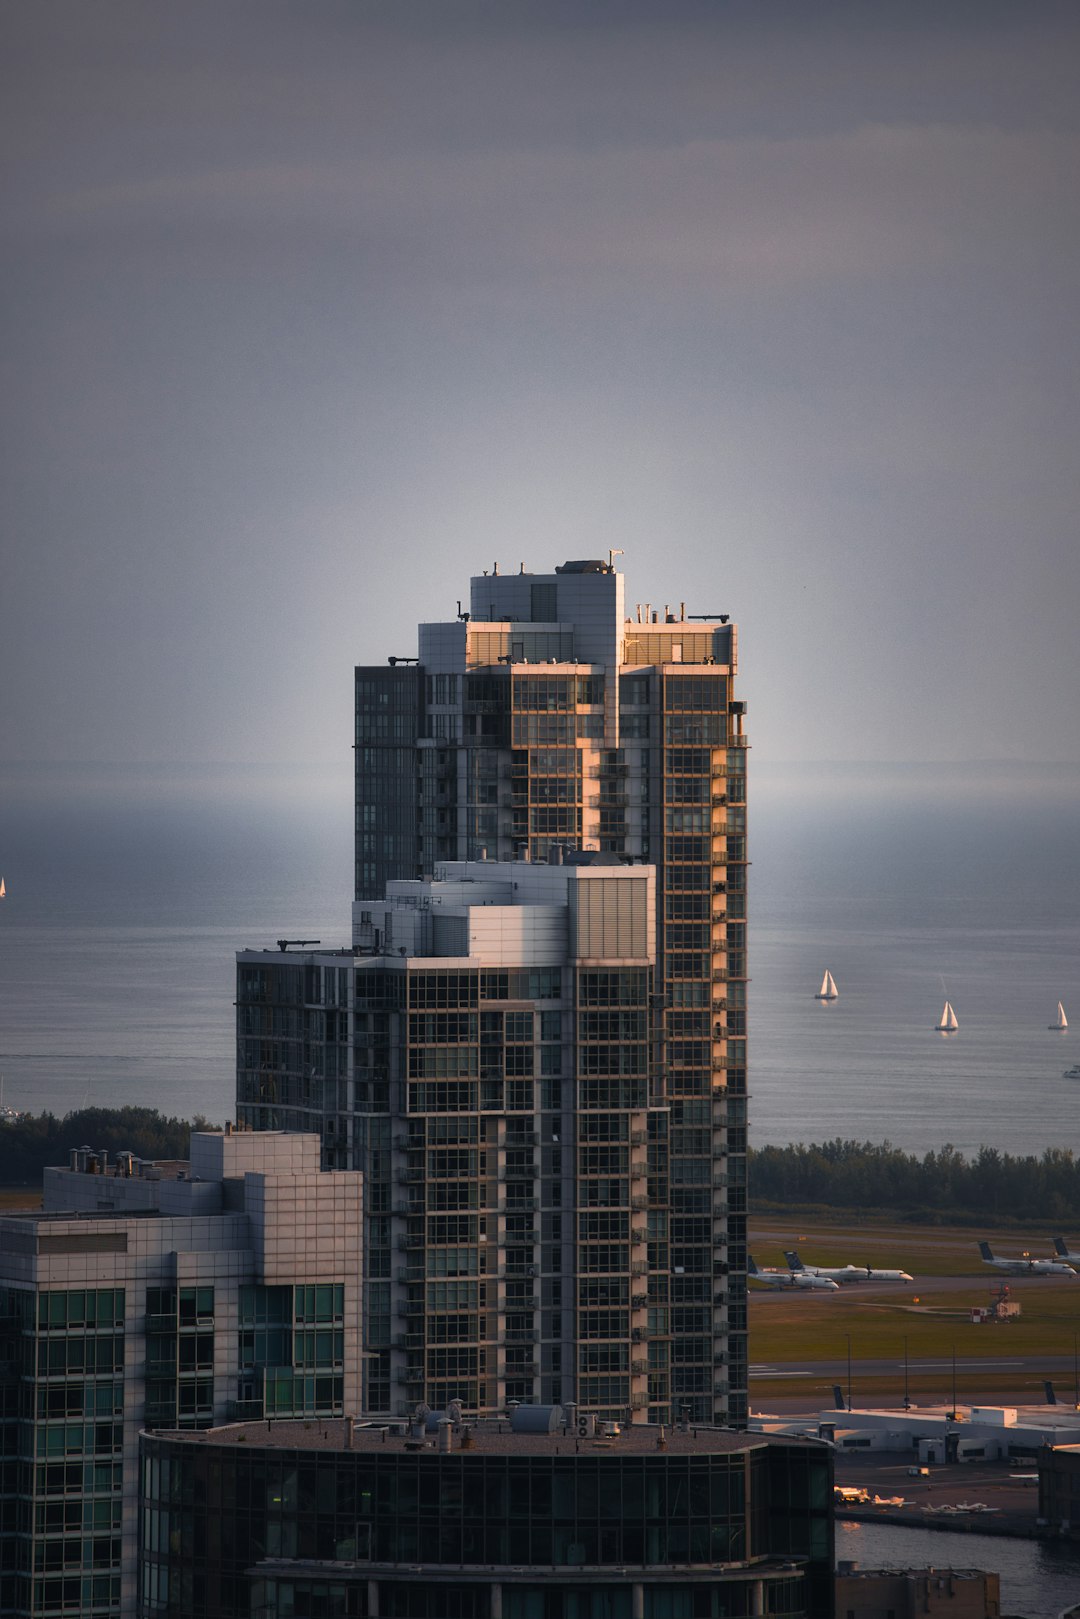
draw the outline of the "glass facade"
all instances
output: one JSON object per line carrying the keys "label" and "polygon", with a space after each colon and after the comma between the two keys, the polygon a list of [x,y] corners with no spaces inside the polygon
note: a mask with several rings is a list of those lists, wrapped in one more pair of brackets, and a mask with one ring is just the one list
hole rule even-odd
{"label": "glass facade", "polygon": [[417,739],[426,732],[425,705],[426,684],[422,670],[409,665],[363,668],[355,670],[356,895],[381,896],[389,878],[421,875],[421,845],[417,827]]}
{"label": "glass facade", "polygon": [[142,1614],[222,1619],[261,1610],[270,1614],[491,1615],[493,1585],[500,1586],[501,1613],[559,1619],[572,1615],[617,1613],[639,1584],[644,1614],[705,1616],[779,1615],[827,1619],[832,1612],[831,1464],[825,1448],[772,1441],[712,1452],[703,1434],[688,1453],[645,1452],[584,1454],[543,1441],[523,1453],[410,1451],[369,1432],[362,1452],[261,1445],[254,1427],[243,1445],[148,1436],[143,1442]]}
{"label": "glass facade", "polygon": [[259,965],[240,962],[237,972],[237,1115],[253,1128],[317,1133],[323,1138],[326,1168],[348,1168],[350,1155],[350,1021],[352,997],[352,952],[343,952],[339,962],[297,964],[297,959],[282,952]]}
{"label": "glass facade", "polygon": [[125,1333],[125,1289],[118,1287],[33,1292],[6,1286],[0,1289],[2,1444],[0,1514],[0,1612],[49,1618],[75,1612],[89,1619],[110,1619],[120,1613]]}

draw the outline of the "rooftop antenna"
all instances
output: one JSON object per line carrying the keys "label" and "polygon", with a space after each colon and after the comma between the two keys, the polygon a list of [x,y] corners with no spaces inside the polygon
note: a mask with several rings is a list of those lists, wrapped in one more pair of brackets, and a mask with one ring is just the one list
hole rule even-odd
{"label": "rooftop antenna", "polygon": [[277,944],[279,951],[286,952],[290,946],[299,947],[318,945],[322,941],[315,939],[278,939]]}

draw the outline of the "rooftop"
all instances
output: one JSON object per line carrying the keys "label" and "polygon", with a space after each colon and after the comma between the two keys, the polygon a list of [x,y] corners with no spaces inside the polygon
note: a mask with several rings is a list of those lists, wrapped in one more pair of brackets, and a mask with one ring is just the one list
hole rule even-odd
{"label": "rooftop", "polygon": [[[561,1430],[554,1433],[513,1432],[507,1419],[461,1423],[453,1434],[453,1453],[462,1452],[465,1434],[467,1453],[495,1455],[563,1455],[654,1454],[662,1446],[667,1454],[703,1456],[738,1453],[753,1449],[795,1445],[820,1451],[825,1447],[820,1441],[699,1426],[687,1430],[643,1424],[623,1425],[617,1436],[586,1439]],[[382,1452],[389,1450],[437,1453],[437,1435],[429,1430],[422,1438],[411,1436],[408,1422],[374,1424],[359,1418],[241,1422],[207,1430],[158,1433],[154,1436],[199,1445],[251,1444],[263,1448],[326,1451]]]}

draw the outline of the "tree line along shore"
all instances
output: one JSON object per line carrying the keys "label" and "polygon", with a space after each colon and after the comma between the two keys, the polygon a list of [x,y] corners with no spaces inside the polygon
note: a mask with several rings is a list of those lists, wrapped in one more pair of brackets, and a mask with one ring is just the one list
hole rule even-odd
{"label": "tree line along shore", "polygon": [[[1068,1149],[1049,1148],[1039,1156],[1015,1156],[986,1146],[970,1159],[947,1144],[920,1157],[890,1145],[837,1139],[822,1143],[753,1148],[748,1155],[749,1190],[754,1209],[851,1210],[897,1214],[911,1223],[1024,1225],[1036,1217],[1041,1224],[1080,1225],[1080,1163]],[[111,1156],[123,1150],[149,1160],[186,1158],[191,1129],[213,1128],[207,1120],[170,1117],[150,1108],[130,1106],[116,1109],[84,1108],[59,1117],[48,1112],[16,1115],[0,1127],[0,1187],[37,1188],[46,1166],[66,1163],[71,1149],[88,1145]]]}
{"label": "tree line along shore", "polygon": [[147,1160],[187,1159],[191,1130],[215,1127],[199,1116],[193,1120],[167,1116],[152,1108],[129,1106],[121,1108],[84,1108],[60,1117],[46,1111],[39,1114],[20,1113],[0,1124],[0,1187],[39,1189],[44,1168],[67,1164],[71,1149],[86,1146],[108,1153],[111,1160],[119,1152],[128,1151]]}
{"label": "tree line along shore", "polygon": [[748,1172],[751,1203],[758,1213],[768,1208],[835,1209],[897,1213],[909,1223],[1024,1226],[1036,1219],[1041,1227],[1049,1221],[1064,1226],[1080,1223],[1080,1162],[1069,1149],[1047,1148],[1041,1155],[1015,1156],[985,1145],[970,1159],[947,1144],[920,1157],[890,1145],[839,1139],[819,1144],[767,1146],[748,1153]]}

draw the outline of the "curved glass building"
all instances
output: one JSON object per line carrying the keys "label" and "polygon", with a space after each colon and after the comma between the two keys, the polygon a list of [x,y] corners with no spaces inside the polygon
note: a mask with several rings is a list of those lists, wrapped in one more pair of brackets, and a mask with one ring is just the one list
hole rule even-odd
{"label": "curved glass building", "polygon": [[510,1423],[455,1424],[430,1418],[426,1422],[371,1428],[340,1420],[237,1425],[208,1432],[144,1435],[140,1615],[206,1619],[394,1615],[401,1619],[717,1619],[756,1614],[827,1619],[832,1613],[831,1455],[819,1442],[707,1429],[670,1431],[642,1424],[610,1433],[552,1419],[553,1432],[513,1432]]}

